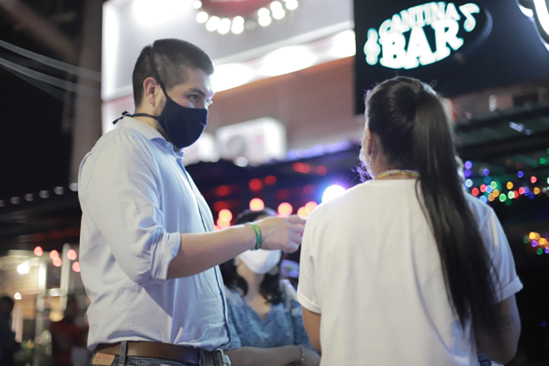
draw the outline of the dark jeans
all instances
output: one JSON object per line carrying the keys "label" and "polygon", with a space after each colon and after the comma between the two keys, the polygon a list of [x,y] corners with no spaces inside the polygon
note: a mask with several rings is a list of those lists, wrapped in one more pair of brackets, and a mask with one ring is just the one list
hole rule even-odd
{"label": "dark jeans", "polygon": [[[126,357],[126,366],[196,366],[191,364],[153,358],[133,357]],[[120,361],[120,357],[116,356],[111,366],[118,366]],[[93,359],[95,356],[94,352],[90,361],[89,365],[92,366],[93,364]]]}

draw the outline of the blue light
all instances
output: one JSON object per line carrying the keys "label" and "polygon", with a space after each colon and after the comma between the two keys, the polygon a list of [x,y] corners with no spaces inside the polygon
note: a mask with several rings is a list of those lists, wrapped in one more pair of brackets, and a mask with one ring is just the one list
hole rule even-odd
{"label": "blue light", "polygon": [[464,166],[465,166],[466,169],[471,169],[473,167],[473,163],[470,161],[466,161]]}
{"label": "blue light", "polygon": [[485,196],[481,196],[480,199],[483,203],[487,203],[487,198]]}
{"label": "blue light", "polygon": [[338,185],[332,185],[326,189],[322,197],[322,202],[327,202],[331,200],[344,194],[346,190],[342,187]]}
{"label": "blue light", "polygon": [[542,328],[543,327],[547,325],[546,321],[542,321],[541,324]]}
{"label": "blue light", "polygon": [[524,174],[522,171],[519,171],[517,174],[518,177],[521,178],[525,175]]}
{"label": "blue light", "polygon": [[529,188],[528,187],[524,187],[525,193],[525,194],[529,194],[530,192]]}
{"label": "blue light", "polygon": [[485,182],[488,186],[491,182],[491,178],[488,176],[484,178],[484,184]]}
{"label": "blue light", "polygon": [[466,178],[468,178],[472,175],[472,171],[468,169],[466,169],[465,171],[464,169],[464,174]]}
{"label": "blue light", "polygon": [[471,187],[473,186],[473,181],[471,179],[467,179],[465,183],[466,187],[470,188]]}
{"label": "blue light", "polygon": [[486,192],[488,193],[492,193],[494,189],[490,186],[488,186],[490,185],[486,186]]}
{"label": "blue light", "polygon": [[490,174],[490,170],[488,169],[484,169],[483,172],[484,175],[487,176]]}

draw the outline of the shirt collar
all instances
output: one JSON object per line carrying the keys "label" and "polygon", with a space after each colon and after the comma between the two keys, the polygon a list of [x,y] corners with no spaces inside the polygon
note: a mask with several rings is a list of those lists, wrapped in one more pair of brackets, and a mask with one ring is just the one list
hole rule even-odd
{"label": "shirt collar", "polygon": [[118,124],[122,127],[126,127],[136,129],[148,139],[151,140],[155,139],[159,139],[163,140],[167,142],[165,138],[155,129],[147,124],[129,116],[125,116]]}
{"label": "shirt collar", "polygon": [[173,145],[169,142],[155,129],[147,124],[129,116],[125,116],[118,124],[122,127],[132,128],[135,129],[145,136],[148,140],[160,140],[159,142],[171,151],[179,158],[183,158],[185,152],[181,151],[177,152],[173,151]]}

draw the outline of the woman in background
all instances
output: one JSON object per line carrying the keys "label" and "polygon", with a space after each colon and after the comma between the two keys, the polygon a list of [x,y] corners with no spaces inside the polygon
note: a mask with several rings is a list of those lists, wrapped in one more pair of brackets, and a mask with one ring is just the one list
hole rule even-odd
{"label": "woman in background", "polygon": [[322,353],[322,365],[354,366],[359,365],[410,365],[419,366],[442,365],[478,365],[477,350],[490,359],[505,364],[514,357],[520,332],[520,322],[514,296],[523,287],[517,275],[509,245],[499,221],[490,207],[464,192],[458,176],[450,121],[441,100],[429,86],[415,79],[398,77],[379,84],[366,98],[366,124],[360,158],[372,180],[348,190],[345,194],[318,207],[309,217],[303,238],[298,298],[303,306],[304,322],[312,344]]}
{"label": "woman in background", "polygon": [[[288,281],[280,281],[282,255],[281,251],[269,251],[260,249],[246,252],[220,266],[226,288],[226,293],[231,334],[231,342],[226,353],[230,358],[233,366],[276,366],[295,365],[314,366],[319,364],[319,355],[312,348],[304,328],[301,307],[295,298],[295,291]],[[258,220],[268,216],[277,216],[273,210],[266,209],[261,211],[246,211],[237,217],[235,224],[242,224]]]}

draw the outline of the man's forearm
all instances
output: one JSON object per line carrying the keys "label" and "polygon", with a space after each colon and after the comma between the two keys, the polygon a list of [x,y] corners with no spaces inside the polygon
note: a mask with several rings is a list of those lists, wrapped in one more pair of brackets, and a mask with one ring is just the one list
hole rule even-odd
{"label": "man's forearm", "polygon": [[210,233],[190,234],[182,234],[180,246],[178,254],[172,260],[168,268],[168,279],[178,278],[192,276],[229,260],[246,251],[255,247],[256,239],[255,233],[252,227],[246,226],[237,226]]}

